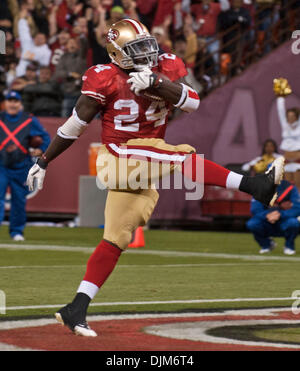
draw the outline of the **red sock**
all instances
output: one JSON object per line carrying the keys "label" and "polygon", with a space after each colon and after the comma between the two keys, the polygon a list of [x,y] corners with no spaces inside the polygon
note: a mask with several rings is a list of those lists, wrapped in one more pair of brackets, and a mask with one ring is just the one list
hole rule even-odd
{"label": "red sock", "polygon": [[85,281],[91,282],[99,288],[102,286],[113,270],[120,256],[122,251],[118,248],[106,241],[102,240],[88,260],[86,273],[83,279]]}
{"label": "red sock", "polygon": [[[195,182],[204,182],[205,185],[214,185],[226,188],[226,182],[228,175],[230,172],[229,170],[211,161],[204,159],[200,156],[196,154],[193,154],[184,161],[183,165],[184,165],[182,170],[185,176]],[[203,169],[203,171],[199,171],[199,169]],[[204,179],[202,178],[204,174]]]}

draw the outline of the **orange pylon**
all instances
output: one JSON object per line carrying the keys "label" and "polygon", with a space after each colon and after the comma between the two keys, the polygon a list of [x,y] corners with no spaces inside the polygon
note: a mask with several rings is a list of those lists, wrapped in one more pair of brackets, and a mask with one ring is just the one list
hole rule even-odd
{"label": "orange pylon", "polygon": [[134,248],[145,247],[145,245],[144,232],[142,227],[138,227],[133,233],[133,237],[131,242],[128,246],[128,248]]}

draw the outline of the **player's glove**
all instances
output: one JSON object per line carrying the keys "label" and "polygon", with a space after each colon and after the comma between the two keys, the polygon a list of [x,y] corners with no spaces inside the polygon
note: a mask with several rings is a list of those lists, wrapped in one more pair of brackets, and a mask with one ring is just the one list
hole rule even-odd
{"label": "player's glove", "polygon": [[33,165],[29,171],[26,183],[30,191],[33,191],[35,188],[35,184],[36,184],[38,189],[42,191],[44,179],[45,178],[46,170],[42,168],[36,163],[37,164]]}
{"label": "player's glove", "polygon": [[292,90],[289,84],[287,79],[283,78],[278,78],[273,80],[273,90],[275,94],[275,95],[283,97],[288,95],[292,93]]}
{"label": "player's glove", "polygon": [[141,91],[153,86],[155,82],[157,77],[149,68],[145,68],[143,71],[139,72],[133,72],[129,74],[131,78],[126,81],[131,85],[130,89],[137,95],[139,95],[140,91]]}

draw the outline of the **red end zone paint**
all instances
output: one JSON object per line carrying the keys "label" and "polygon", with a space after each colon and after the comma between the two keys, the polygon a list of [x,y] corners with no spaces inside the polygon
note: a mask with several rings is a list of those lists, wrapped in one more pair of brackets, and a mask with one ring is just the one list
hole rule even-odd
{"label": "red end zone paint", "polygon": [[[221,325],[224,326],[230,321],[244,321],[246,326],[248,321],[252,320],[287,320],[291,324],[298,322],[300,320],[300,316],[296,316],[288,312],[276,313],[274,310],[273,315],[228,315],[220,314],[197,316],[193,316],[166,318],[120,319],[112,320],[90,321],[90,326],[100,335],[96,338],[88,338],[78,337],[72,334],[67,328],[57,324],[19,328],[7,330],[0,330],[0,343],[3,343],[23,348],[27,348],[43,350],[64,351],[86,350],[95,351],[188,351],[210,350],[212,351],[221,350],[296,350],[288,345],[282,347],[262,346],[258,344],[254,346],[239,344],[222,344],[199,341],[183,340],[153,335],[146,333],[144,329],[150,326],[155,326],[174,323],[193,322],[195,326],[201,322],[213,323],[216,322],[225,322]],[[102,319],[106,317],[101,316]]]}

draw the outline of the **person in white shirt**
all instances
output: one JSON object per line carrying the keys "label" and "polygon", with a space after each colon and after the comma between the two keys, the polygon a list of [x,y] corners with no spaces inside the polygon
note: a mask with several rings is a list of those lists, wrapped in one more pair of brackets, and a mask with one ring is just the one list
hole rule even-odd
{"label": "person in white shirt", "polygon": [[24,76],[27,67],[32,61],[36,61],[42,66],[48,66],[50,62],[51,54],[51,50],[48,46],[46,42],[46,36],[41,33],[36,34],[35,38],[32,38],[28,24],[27,20],[25,19],[27,10],[23,10],[20,14],[21,17],[18,23],[18,31],[20,40],[21,48],[21,57],[16,69],[17,77]]}
{"label": "person in white shirt", "polygon": [[[287,80],[282,78],[280,79],[275,79],[274,84],[274,90],[277,97],[277,109],[282,132],[282,141],[279,148],[284,152],[284,156],[286,161],[285,170],[285,179],[294,183],[300,190],[300,110],[297,108],[292,108],[286,109],[285,101],[285,97],[292,92]],[[276,81],[278,86],[281,84],[281,89],[275,87]]]}
{"label": "person in white shirt", "polygon": [[262,155],[255,158],[249,162],[242,165],[242,170],[246,172],[252,171],[257,174],[259,174],[264,173],[267,169],[269,164],[270,164],[277,158],[281,156],[282,155],[278,154],[277,146],[276,142],[272,139],[268,139],[263,143],[262,154]]}

